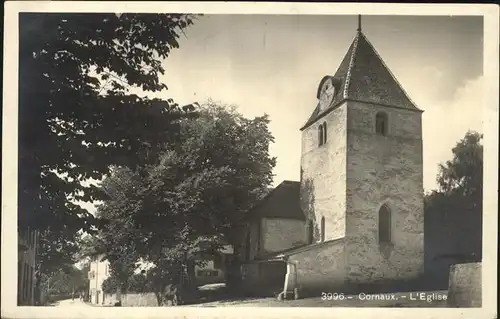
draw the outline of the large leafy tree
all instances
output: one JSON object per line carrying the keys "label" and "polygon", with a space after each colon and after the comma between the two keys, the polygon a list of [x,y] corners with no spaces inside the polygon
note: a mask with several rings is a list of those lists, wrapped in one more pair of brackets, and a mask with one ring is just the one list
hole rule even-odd
{"label": "large leafy tree", "polygon": [[62,233],[56,236],[49,230],[45,230],[39,233],[37,252],[38,250],[37,262],[35,266],[35,275],[37,279],[35,292],[38,296],[45,284],[43,284],[53,276],[62,271],[69,273],[73,270],[73,264],[75,260],[75,257],[79,250],[79,248],[76,242],[77,235],[73,233],[70,234]]}
{"label": "large leafy tree", "polygon": [[[439,188],[426,196],[425,200],[426,222],[428,231],[426,237],[435,241],[434,245],[447,245],[450,254],[462,261],[475,260],[480,260],[482,255],[482,211],[483,177],[483,147],[481,143],[483,135],[470,130],[452,149],[452,159],[440,164],[437,179]],[[438,235],[443,236],[441,240],[436,240]]]}
{"label": "large leafy tree", "polygon": [[480,206],[482,202],[483,176],[483,147],[481,143],[483,135],[472,131],[466,134],[464,138],[460,140],[452,150],[453,155],[452,159],[439,166],[440,171],[437,179],[439,186],[441,192],[461,196],[469,199],[471,206],[476,207],[480,212]]}
{"label": "large leafy tree", "polygon": [[[47,245],[42,245],[42,261],[46,264],[51,260],[55,260],[54,253],[66,254],[62,259],[69,259],[71,254],[49,244],[60,243],[64,246],[71,246],[78,230],[92,231],[95,221],[93,216],[74,202],[102,199],[104,195],[97,187],[85,182],[92,179],[99,180],[108,174],[110,165],[134,167],[156,160],[157,149],[178,138],[179,128],[177,121],[190,111],[190,106],[181,107],[170,99],[166,100],[143,98],[128,93],[129,87],[139,87],[146,91],[159,91],[167,88],[160,82],[159,75],[165,73],[161,63],[178,44],[178,38],[193,21],[193,16],[181,14],[132,14],[20,13],[19,20],[19,152],[18,216],[20,229],[28,227],[40,230]],[[45,255],[53,255],[53,259],[43,259]]]}
{"label": "large leafy tree", "polygon": [[248,120],[234,109],[210,101],[198,110],[198,118],[181,121],[181,140],[161,151],[157,164],[145,166],[141,172],[119,167],[101,185],[110,198],[99,209],[99,217],[107,222],[100,235],[109,256],[120,255],[118,247],[130,247],[138,254],[134,256],[157,265],[150,273],[158,285],[155,290],[160,292],[166,283],[176,277],[182,269],[193,269],[188,256],[200,249],[217,250],[223,241],[234,245],[238,243],[237,230],[249,208],[256,204],[267,190],[272,181],[272,170],[275,165],[275,159],[269,155],[269,145],[274,140],[268,129],[269,118],[265,115]]}
{"label": "large leafy tree", "polygon": [[84,267],[81,269],[68,265],[69,266],[62,267],[49,275],[43,274],[42,276],[41,285],[46,296],[50,300],[50,296],[58,295],[69,296],[73,293],[77,294],[84,293],[88,290],[88,281],[87,279],[88,267]]}
{"label": "large leafy tree", "polygon": [[[235,244],[239,241],[239,226],[246,212],[258,202],[268,191],[274,176],[272,172],[277,160],[269,155],[269,147],[274,139],[268,128],[269,120],[267,115],[249,119],[239,114],[234,106],[220,105],[209,100],[201,110],[197,119],[191,122],[184,121],[181,129],[182,135],[188,137],[177,152],[183,160],[183,170],[188,172],[187,177],[179,186],[187,193],[192,193],[198,201],[189,211],[193,219],[190,223],[199,232],[203,231],[212,234],[221,234],[228,243]],[[162,159],[167,160],[171,157],[163,155]]]}
{"label": "large leafy tree", "polygon": [[20,104],[19,161],[19,189],[20,221],[43,229],[49,227],[55,232],[70,225],[76,228],[89,228],[85,217],[92,217],[71,200],[92,201],[100,196],[97,188],[91,185],[86,186],[81,182],[91,179],[100,179],[109,172],[110,163],[132,167],[146,162],[150,153],[176,136],[178,129],[174,122],[179,118],[179,107],[171,100],[164,101],[127,94],[129,86],[137,86],[148,91],[157,91],[165,89],[167,85],[160,83],[158,75],[165,73],[161,63],[178,44],[177,40],[181,31],[193,22],[189,15],[145,14],[49,14],[22,13],[20,17],[20,68],[19,91]]}
{"label": "large leafy tree", "polygon": [[119,289],[122,289],[130,292],[139,293],[152,292],[150,284],[152,283],[148,280],[145,273],[135,273],[131,275],[127,283],[127,287],[125,287],[123,282],[113,273],[107,278],[103,282],[103,291],[108,294],[111,294],[115,292]]}

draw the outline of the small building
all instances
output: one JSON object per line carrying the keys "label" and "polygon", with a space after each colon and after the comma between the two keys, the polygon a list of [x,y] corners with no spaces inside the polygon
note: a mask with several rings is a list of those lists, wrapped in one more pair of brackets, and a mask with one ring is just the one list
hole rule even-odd
{"label": "small building", "polygon": [[273,294],[282,290],[286,273],[286,265],[283,261],[266,258],[276,253],[303,246],[308,244],[310,240],[310,234],[306,228],[306,218],[300,206],[300,183],[293,181],[284,181],[271,191],[252,209],[248,212],[244,240],[240,254],[245,263],[241,270],[242,279],[245,292],[251,294],[257,293],[267,295]]}
{"label": "small building", "polygon": [[361,22],[353,40],[336,72],[321,79],[317,89],[317,103],[302,129],[300,182],[283,182],[249,213],[240,258],[242,262],[241,275],[245,289],[261,294],[298,292],[298,295],[311,295],[320,296],[321,292],[366,291],[367,287],[373,287],[418,279],[424,271],[424,223],[422,129],[422,112],[410,99],[362,31]]}
{"label": "small building", "polygon": [[196,253],[192,258],[193,261],[203,261],[203,263],[194,266],[194,272],[196,285],[199,286],[209,284],[222,283],[226,283],[226,273],[227,265],[231,260],[233,253],[233,249],[231,245],[224,245],[219,251],[211,253],[205,252]]}
{"label": "small building", "polygon": [[109,262],[106,260],[102,260],[103,256],[99,256],[92,259],[90,263],[90,269],[88,274],[89,284],[89,298],[91,303],[96,304],[105,304],[105,295],[103,292],[103,283],[110,275]]}
{"label": "small building", "polygon": [[19,306],[31,306],[35,305],[35,284],[36,280],[35,276],[38,241],[38,232],[35,230],[28,227],[24,230],[20,230],[18,234],[18,278],[17,301]]}

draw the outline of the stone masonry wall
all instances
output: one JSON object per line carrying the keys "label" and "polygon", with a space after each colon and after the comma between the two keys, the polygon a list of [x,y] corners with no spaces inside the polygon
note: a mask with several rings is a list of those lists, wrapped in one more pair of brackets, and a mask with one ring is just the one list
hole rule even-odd
{"label": "stone masonry wall", "polygon": [[[424,261],[423,214],[423,175],[421,113],[400,109],[353,102],[348,102],[347,147],[347,206],[346,229],[346,258],[348,277],[350,282],[367,283],[396,279],[410,279],[422,273]],[[382,253],[378,244],[378,211],[385,202],[391,211],[392,238],[393,248]],[[389,127],[387,136],[375,135],[375,114],[383,109],[388,115]]]}
{"label": "stone masonry wall", "polygon": [[282,219],[274,218],[262,218],[262,229],[263,253],[277,252],[283,250],[307,243],[306,231],[305,226],[305,222],[300,220],[288,219],[280,218]]}
{"label": "stone masonry wall", "polygon": [[[154,293],[150,292],[151,293],[131,293],[122,295],[122,307],[153,307],[158,306],[157,299]],[[116,294],[106,294],[105,298],[104,305],[114,305],[117,301]]]}
{"label": "stone masonry wall", "polygon": [[482,263],[467,263],[465,264],[461,264],[453,265],[450,269],[450,273],[448,297],[447,301],[450,307],[481,307],[482,303],[482,277],[481,273]]}
{"label": "stone masonry wall", "polygon": [[[295,281],[299,289],[302,296],[308,295],[321,296],[321,292],[332,293],[340,293],[344,282],[345,274],[344,251],[344,240],[340,239],[335,241],[326,242],[308,250],[297,253],[289,257],[289,261],[295,265],[295,269],[297,276]],[[294,289],[290,286],[289,290]]]}
{"label": "stone masonry wall", "polygon": [[[345,103],[302,131],[301,182],[301,205],[305,214],[314,221],[314,238],[316,242],[321,238],[319,233],[321,218],[325,216],[325,241],[331,240],[343,237],[345,233],[346,183],[346,119],[347,113]],[[327,123],[327,142],[319,147],[318,128],[321,123]]]}

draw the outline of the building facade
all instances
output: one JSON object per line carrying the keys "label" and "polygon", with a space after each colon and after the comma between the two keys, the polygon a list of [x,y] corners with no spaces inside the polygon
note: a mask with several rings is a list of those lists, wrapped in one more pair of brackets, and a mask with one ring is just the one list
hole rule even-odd
{"label": "building facade", "polygon": [[308,243],[305,217],[300,207],[300,183],[292,181],[284,181],[274,189],[266,196],[248,213],[247,228],[244,232],[244,241],[243,248],[241,252],[244,260],[253,260],[262,256],[281,251],[294,247],[300,246]]}
{"label": "building facade", "polygon": [[194,261],[201,261],[203,263],[195,264],[194,268],[195,284],[199,286],[210,284],[225,283],[226,279],[227,265],[232,261],[233,251],[233,247],[230,245],[224,245],[220,251],[213,253],[199,253],[192,257]]}
{"label": "building facade", "polygon": [[308,245],[312,240],[312,235],[307,226],[305,216],[300,206],[300,183],[295,181],[283,181],[257,204],[247,215],[246,228],[243,232],[245,238],[239,252],[241,260],[245,260],[241,270],[242,288],[246,294],[256,294],[270,296],[282,290],[286,271],[286,262],[269,260],[267,257],[280,252]]}
{"label": "building facade", "polygon": [[89,294],[90,302],[94,304],[105,304],[105,295],[103,292],[103,283],[110,275],[109,262],[105,260],[101,260],[102,256],[93,259],[90,264],[90,269],[88,274],[89,282]]}
{"label": "building facade", "polygon": [[38,231],[28,228],[25,230],[19,231],[18,236],[18,291],[17,295],[18,305],[23,306],[31,306],[35,305],[35,280],[36,261],[38,242]]}
{"label": "building facade", "polygon": [[[265,208],[275,215],[293,217],[298,221],[291,223],[283,219],[272,226],[258,228],[265,232],[255,238],[280,238],[273,242],[274,252],[270,254],[264,249],[263,254],[251,253],[246,255],[243,273],[248,283],[257,282],[259,277],[265,283],[270,272],[261,269],[274,269],[275,275],[283,279],[282,286],[284,293],[291,292],[336,291],[387,282],[414,279],[422,275],[424,268],[424,224],[422,130],[422,113],[407,95],[359,27],[352,43],[336,72],[321,79],[317,92],[318,104],[302,128],[302,146],[300,190],[295,203],[300,209],[288,207],[294,200],[276,200],[281,206]],[[252,245],[250,239],[250,251],[263,248],[257,243]],[[250,234],[256,223],[249,222],[247,227]]]}

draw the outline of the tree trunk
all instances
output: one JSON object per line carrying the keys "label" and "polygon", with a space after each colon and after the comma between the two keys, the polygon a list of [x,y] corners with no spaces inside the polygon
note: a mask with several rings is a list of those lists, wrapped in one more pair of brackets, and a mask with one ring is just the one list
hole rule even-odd
{"label": "tree trunk", "polygon": [[122,298],[121,287],[118,286],[116,290],[116,298],[118,303],[121,304],[122,302]]}
{"label": "tree trunk", "polygon": [[192,287],[196,286],[195,266],[194,262],[188,261],[186,265],[187,274],[188,282],[188,286]]}
{"label": "tree trunk", "polygon": [[161,293],[162,292],[156,291],[154,292],[157,300],[157,306],[162,306],[162,298]]}
{"label": "tree trunk", "polygon": [[[154,290],[155,295],[157,299],[157,302],[158,306],[164,306],[164,301],[163,297],[165,292],[166,285],[162,282],[164,281],[162,279],[156,286]],[[160,280],[159,278],[158,280]]]}

